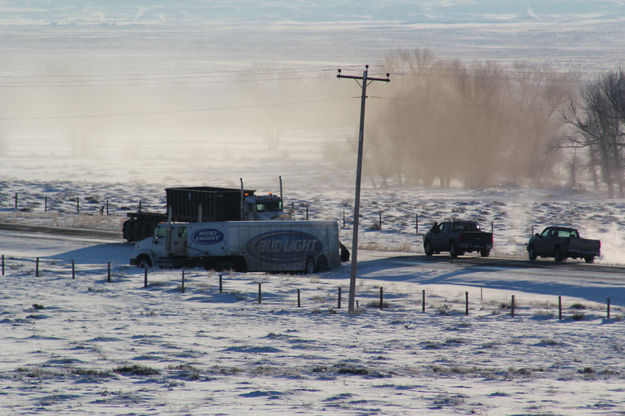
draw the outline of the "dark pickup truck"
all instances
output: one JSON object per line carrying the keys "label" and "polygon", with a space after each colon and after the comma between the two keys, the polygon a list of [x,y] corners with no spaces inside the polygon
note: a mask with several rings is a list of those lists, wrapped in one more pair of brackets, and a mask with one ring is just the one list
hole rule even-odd
{"label": "dark pickup truck", "polygon": [[531,237],[528,243],[527,248],[529,259],[533,261],[538,257],[553,257],[557,263],[569,258],[582,258],[588,263],[592,263],[595,257],[600,256],[601,241],[581,238],[577,230],[569,227],[563,227],[551,226],[546,228],[539,234],[538,233]]}
{"label": "dark pickup truck", "polygon": [[429,256],[444,251],[448,251],[452,259],[467,252],[479,252],[482,257],[488,257],[493,246],[493,237],[492,233],[481,231],[478,223],[471,221],[465,221],[455,220],[435,224],[424,237],[424,248],[425,254]]}

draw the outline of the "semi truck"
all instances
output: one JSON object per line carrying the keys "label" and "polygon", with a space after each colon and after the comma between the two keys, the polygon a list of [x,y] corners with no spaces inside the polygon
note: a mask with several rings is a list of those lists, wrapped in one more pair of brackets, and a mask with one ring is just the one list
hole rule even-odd
{"label": "semi truck", "polygon": [[164,267],[203,267],[214,270],[232,269],[238,271],[287,272],[302,272],[307,273],[322,272],[339,266],[341,261],[349,260],[349,253],[339,241],[337,221],[295,221],[251,220],[246,221],[176,222],[164,222],[157,225],[152,236],[136,243],[131,263],[143,267],[157,266]]}
{"label": "semi truck", "polygon": [[178,187],[166,189],[166,200],[167,212],[163,213],[145,212],[141,208],[136,212],[127,213],[128,218],[123,225],[123,237],[129,242],[134,242],[142,240],[153,235],[154,230],[159,223],[167,221],[188,222],[215,221],[275,220],[291,219],[290,215],[283,211],[283,203],[281,198],[272,194],[264,195],[255,195],[255,190],[201,186],[195,187]]}

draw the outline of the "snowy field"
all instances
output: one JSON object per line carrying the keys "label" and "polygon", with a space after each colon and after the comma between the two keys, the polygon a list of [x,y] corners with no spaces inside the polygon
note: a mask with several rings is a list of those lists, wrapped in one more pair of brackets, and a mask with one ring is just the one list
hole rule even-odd
{"label": "snowy field", "polygon": [[[0,377],[2,410],[7,414],[361,414],[615,414],[623,412],[625,335],[622,330],[624,297],[621,271],[594,271],[598,266],[566,265],[557,270],[476,266],[442,259],[433,263],[406,253],[361,252],[361,269],[357,292],[358,316],[346,314],[349,266],[314,276],[223,273],[221,294],[218,274],[199,270],[186,270],[183,293],[181,271],[150,271],[146,288],[142,271],[125,264],[131,249],[127,244],[42,236],[28,237],[3,232],[1,251],[10,250],[2,283],[0,310]],[[613,296],[610,320],[600,299]],[[551,293],[563,294],[563,320],[558,320],[558,297]],[[35,277],[34,256],[40,256],[39,277]],[[384,290],[384,310],[379,309],[379,287]],[[510,301],[515,294],[515,316],[511,318]],[[344,289],[341,309],[338,304],[338,287]],[[469,316],[465,315],[465,293],[469,294]],[[107,265],[112,262],[111,283],[107,282]],[[71,272],[71,259],[75,259],[75,280]],[[297,289],[301,295],[301,306],[297,307]],[[426,294],[425,313],[422,302],[423,290]],[[258,304],[259,282],[263,296]]]}
{"label": "snowy field", "polygon": [[[576,71],[585,80],[625,65],[625,10],[620,0],[552,1],[529,5],[523,1],[366,1],[358,10],[353,2],[233,1],[231,6],[193,0],[137,2],[29,1],[6,0],[0,2],[0,222],[119,232],[119,240],[0,230],[0,251],[5,265],[0,280],[0,415],[391,415],[606,415],[625,414],[625,202],[587,186],[532,189],[513,183],[487,189],[463,189],[455,182],[450,189],[378,188],[364,170],[356,315],[346,313],[350,265],[319,274],[223,273],[221,292],[218,274],[194,268],[184,271],[151,269],[146,286],[144,271],[128,265],[133,246],[121,241],[121,226],[129,210],[165,211],[165,186],[240,186],[239,178],[258,193],[279,192],[278,177],[284,178],[284,203],[298,219],[338,220],[341,240],[350,248],[359,89],[351,83],[335,81],[336,69],[382,71],[385,53],[429,47],[437,57],[509,65],[517,61],[546,66],[552,72]],[[432,222],[453,218],[475,219],[495,236],[490,259],[423,255],[422,236]],[[530,235],[550,224],[571,224],[585,237],[602,239],[602,256],[592,265],[570,260],[560,265],[545,259],[530,267],[524,247]],[[368,112],[386,95],[383,87],[371,87]]]}
{"label": "snowy field", "polygon": [[[350,265],[315,276],[223,273],[223,292],[219,292],[219,275],[201,270],[186,270],[182,292],[182,271],[151,270],[145,288],[143,271],[127,265],[133,247],[123,242],[1,231],[0,248],[6,263],[0,291],[0,357],[1,411],[8,414],[352,414],[616,414],[624,412],[625,296],[622,262],[624,201],[605,199],[600,193],[562,188],[534,190],[513,186],[480,190],[375,189],[365,184],[362,201],[361,244],[356,317],[346,314]],[[88,159],[50,158],[33,155],[4,157],[0,221],[114,231],[120,229],[126,211],[136,209],[140,198],[144,209],[164,211],[164,187],[179,184],[236,186],[237,174],[245,178],[253,173],[192,164],[174,180],[159,177],[153,182],[123,178],[121,169],[106,170]],[[278,175],[283,175],[286,206],[295,208],[295,218],[303,219],[308,205],[310,218],[339,220],[341,239],[349,244],[351,233],[352,178],[347,170],[317,169],[324,161],[313,158],[262,170],[263,157],[246,169],[265,173],[245,185],[262,192],[278,192]],[[445,254],[428,261],[423,255],[421,235],[431,221],[452,217],[477,218],[487,230],[492,222],[495,235],[493,257],[507,259],[513,266],[464,260],[451,262]],[[558,265],[547,259],[528,269],[524,245],[532,230],[553,222],[572,222],[589,237],[603,239],[603,254],[593,266],[574,261]],[[194,173],[203,170],[208,181],[193,181]],[[559,320],[558,297],[562,297],[563,320]],[[373,228],[382,210],[382,230]],[[111,262],[111,283],[107,282],[107,262]],[[511,316],[511,297],[515,295],[515,317]],[[110,215],[100,214],[108,199]],[[334,185],[329,189],[318,184],[325,179]],[[380,287],[384,297],[383,310],[379,309]],[[338,287],[342,289],[341,309],[338,304]],[[607,298],[611,301],[610,319],[607,315]],[[80,201],[80,214],[76,214],[76,196]],[[301,295],[301,306],[297,307],[297,289]],[[71,261],[77,266],[72,280]],[[465,314],[467,292],[470,312]],[[39,277],[34,275],[39,256]],[[80,182],[71,178],[81,171]],[[263,301],[258,303],[259,282]],[[228,172],[231,182],[222,181]]]}

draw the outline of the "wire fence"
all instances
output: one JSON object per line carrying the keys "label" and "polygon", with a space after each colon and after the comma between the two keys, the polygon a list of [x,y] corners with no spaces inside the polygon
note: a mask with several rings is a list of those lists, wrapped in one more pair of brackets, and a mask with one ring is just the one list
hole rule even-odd
{"label": "wire fence", "polygon": [[[123,291],[130,282],[133,289],[164,290],[164,295],[172,291],[183,293],[188,291],[206,296],[208,300],[223,301],[225,296],[234,302],[244,302],[283,308],[307,308],[317,311],[325,309],[332,314],[345,309],[343,286],[335,284],[335,279],[322,280],[317,276],[307,276],[311,281],[307,284],[301,284],[302,275],[281,275],[282,279],[274,279],[272,275],[208,271],[197,269],[168,270],[141,268],[124,265],[77,263],[74,259],[66,260],[43,258],[18,257],[1,255],[1,277],[5,279],[29,277],[96,281],[105,284],[127,283]],[[389,281],[390,290],[368,281],[366,285],[360,285],[356,309],[357,314],[373,308],[380,311],[409,311],[450,316],[491,315],[506,315],[512,318],[535,318],[571,321],[578,321],[599,318],[619,321],[623,319],[622,307],[612,305],[610,297],[606,298],[605,303],[585,302],[561,296],[527,296],[524,300],[517,294],[508,296],[502,295],[500,290],[492,290],[498,293],[485,296],[486,287],[471,287],[452,296],[441,294],[415,282],[413,290],[398,289]]]}

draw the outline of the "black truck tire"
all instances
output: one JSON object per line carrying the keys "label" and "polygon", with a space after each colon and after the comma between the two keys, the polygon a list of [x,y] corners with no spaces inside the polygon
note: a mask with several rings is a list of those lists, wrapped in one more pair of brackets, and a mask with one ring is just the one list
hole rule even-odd
{"label": "black truck tire", "polygon": [[455,242],[451,241],[449,246],[450,248],[450,257],[452,258],[456,258],[459,254],[459,252],[457,250]]}
{"label": "black truck tire", "polygon": [[324,255],[320,255],[318,259],[316,265],[316,272],[318,273],[322,273],[328,270],[328,263],[326,258]]}
{"label": "black truck tire", "polygon": [[314,259],[312,256],[308,256],[306,259],[305,263],[304,272],[306,274],[311,274],[315,272],[315,264]]}
{"label": "black truck tire", "polygon": [[537,257],[534,246],[532,244],[528,249],[528,256],[530,261],[535,261]]}
{"label": "black truck tire", "polygon": [[428,256],[432,256],[434,252],[434,251],[429,240],[426,240],[424,243],[424,251],[427,257]]}
{"label": "black truck tire", "polygon": [[555,262],[562,262],[565,258],[562,254],[559,246],[556,246],[554,249],[554,258]]}

